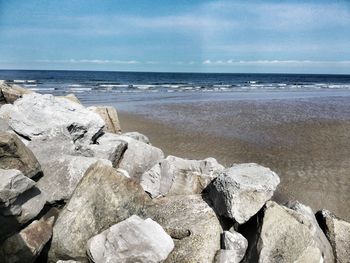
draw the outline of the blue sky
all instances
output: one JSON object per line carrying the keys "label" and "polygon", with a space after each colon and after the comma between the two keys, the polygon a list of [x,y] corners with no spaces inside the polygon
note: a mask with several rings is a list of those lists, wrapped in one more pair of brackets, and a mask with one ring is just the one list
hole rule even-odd
{"label": "blue sky", "polygon": [[152,1],[72,0],[49,1],[41,0],[0,0],[0,69],[68,69],[91,70],[137,71],[226,72],[341,73],[350,73],[350,1],[268,1],[214,1],[156,0]]}

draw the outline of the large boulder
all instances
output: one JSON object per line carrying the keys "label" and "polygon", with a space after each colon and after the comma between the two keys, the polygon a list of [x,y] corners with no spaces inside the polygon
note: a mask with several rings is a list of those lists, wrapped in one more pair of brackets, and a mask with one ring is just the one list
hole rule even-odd
{"label": "large boulder", "polygon": [[350,260],[350,223],[343,220],[339,218],[329,211],[327,210],[322,210],[316,213],[316,217],[320,225],[331,245],[332,246],[335,258],[335,262],[340,263],[348,263]]}
{"label": "large boulder", "polygon": [[87,108],[96,113],[104,120],[105,124],[104,130],[105,132],[116,133],[120,133],[121,129],[119,121],[117,112],[115,108],[110,106],[93,106],[91,107]]}
{"label": "large boulder", "polygon": [[77,98],[75,94],[71,93],[69,94],[68,94],[64,96],[56,96],[59,98],[64,98],[69,100],[75,103],[81,104],[81,103],[78,98]]}
{"label": "large boulder", "polygon": [[119,168],[126,170],[129,174],[131,178],[136,179],[134,180],[139,181],[142,174],[151,168],[156,164],[162,159],[164,158],[164,154],[161,149],[160,149],[127,136],[119,136],[121,140],[128,142],[128,147],[124,154],[122,159],[119,164]]}
{"label": "large boulder", "polygon": [[89,144],[94,141],[100,135],[105,124],[99,115],[85,108],[81,105],[64,98],[58,98],[51,95],[42,95],[34,93],[25,95],[20,99],[15,101],[13,105],[8,104],[4,105],[0,108],[0,117],[3,116],[9,120],[9,124],[13,130],[24,137],[31,139],[38,137],[49,137],[64,131],[68,131],[73,141],[82,144]]}
{"label": "large boulder", "polygon": [[268,168],[252,163],[244,164],[235,165],[225,170],[213,181],[208,190],[215,209],[219,215],[227,217],[235,220],[241,224],[247,221],[262,208],[265,203],[272,197],[275,190],[280,181],[279,176]]}
{"label": "large boulder", "polygon": [[41,167],[38,161],[30,149],[24,145],[24,144],[18,137],[18,136],[12,133],[0,131],[0,169],[15,169],[20,170],[26,177],[33,178],[39,176],[41,173]]}
{"label": "large boulder", "polygon": [[214,158],[208,158],[204,160],[196,161],[198,160],[189,160],[180,158],[173,156],[168,156],[142,175],[141,178],[140,183],[144,190],[150,194],[153,197],[169,195],[194,194],[201,193],[208,185],[224,168],[223,166],[219,164]]}
{"label": "large boulder", "polygon": [[97,162],[89,168],[75,190],[70,200],[61,213],[54,227],[51,248],[49,254],[49,258],[51,262],[55,262],[60,259],[86,260],[86,244],[89,239],[112,225],[124,220],[133,215],[142,215],[144,207],[150,200],[139,184],[118,173],[115,169],[100,162]]}
{"label": "large boulder", "polygon": [[48,217],[44,216],[39,220],[34,221],[19,232],[10,237],[3,242],[0,247],[0,256],[4,263],[34,262],[41,252],[46,244],[50,239],[52,235],[52,230],[55,217],[53,216]]}
{"label": "large boulder", "polygon": [[158,222],[173,239],[175,243],[175,248],[170,254],[165,262],[212,262],[215,256],[216,251],[220,249],[220,237],[222,230],[220,223],[214,211],[202,197],[201,195],[178,195],[154,199],[154,205],[147,209],[147,216]]}
{"label": "large boulder", "polygon": [[8,84],[2,83],[0,86],[1,92],[4,98],[6,103],[14,103],[17,99],[22,98],[24,94],[29,94],[34,93],[34,92],[28,89],[26,89],[18,85],[14,84]]}
{"label": "large boulder", "polygon": [[334,262],[334,259],[331,246],[324,234],[320,228],[312,211],[309,207],[303,205],[297,202],[289,203],[289,207],[281,206],[274,202],[270,201],[266,205],[260,237],[258,244],[259,258],[259,263],[270,262],[322,262],[329,263]]}
{"label": "large boulder", "polygon": [[157,263],[165,260],[174,247],[174,242],[158,223],[149,218],[145,220],[142,219],[136,215],[134,215],[129,218],[119,223],[112,226],[106,230],[90,239],[87,244],[87,252],[92,262],[107,262],[112,259],[115,262],[125,263],[130,262],[138,262]]}

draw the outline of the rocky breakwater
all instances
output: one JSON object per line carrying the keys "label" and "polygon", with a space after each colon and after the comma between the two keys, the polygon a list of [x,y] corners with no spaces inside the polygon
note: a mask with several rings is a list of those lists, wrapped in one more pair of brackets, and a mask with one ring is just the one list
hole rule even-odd
{"label": "rocky breakwater", "polygon": [[147,137],[136,132],[122,134],[116,110],[110,107],[86,108],[73,96],[57,97],[28,92],[1,82],[1,96],[4,104],[0,110],[0,262],[7,262],[189,262],[350,262],[350,224],[324,210],[315,215],[309,207],[296,201],[280,204],[270,201],[280,181],[278,175],[269,169],[256,164],[238,164],[225,168],[213,158],[201,160],[189,160],[173,156],[165,157],[161,149],[152,146]]}

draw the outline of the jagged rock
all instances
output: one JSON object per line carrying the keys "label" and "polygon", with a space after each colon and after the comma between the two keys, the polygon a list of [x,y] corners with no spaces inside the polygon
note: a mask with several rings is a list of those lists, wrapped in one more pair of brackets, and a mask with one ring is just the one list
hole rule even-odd
{"label": "jagged rock", "polygon": [[22,99],[17,100],[13,105],[8,104],[1,107],[0,110],[0,116],[8,117],[11,128],[24,137],[31,139],[38,137],[49,137],[61,132],[68,131],[73,140],[82,144],[88,144],[94,141],[100,134],[104,126],[104,122],[99,115],[85,108],[81,105],[66,99],[58,98],[51,95],[42,95],[34,93],[24,95]]}
{"label": "jagged rock", "polygon": [[248,242],[245,237],[243,237],[240,233],[233,231],[224,231],[223,236],[223,243],[224,249],[234,251],[229,254],[232,258],[233,262],[239,262],[243,259],[248,246]]}
{"label": "jagged rock", "polygon": [[141,175],[152,167],[156,164],[162,159],[164,158],[164,154],[161,149],[155,147],[150,145],[133,139],[127,136],[120,136],[120,138],[128,143],[128,147],[124,154],[122,159],[119,164],[119,168],[126,170],[129,174],[131,178],[133,178],[139,182]]}
{"label": "jagged rock", "polygon": [[48,218],[44,217],[39,220],[36,220],[16,234],[10,237],[3,242],[0,248],[0,256],[4,263],[29,262],[34,262],[42,250],[45,245],[50,239],[52,235],[52,231],[54,220],[54,216]]}
{"label": "jagged rock", "polygon": [[290,207],[281,206],[274,202],[270,201],[266,205],[262,228],[258,245],[259,257],[259,262],[315,262],[334,262],[334,259],[331,246],[321,229],[320,229],[311,209],[297,202],[287,204]]}
{"label": "jagged rock", "polygon": [[41,174],[41,167],[39,163],[34,155],[29,148],[27,148],[19,138],[14,134],[8,132],[4,132],[0,131],[0,169],[15,169],[20,170],[26,177],[33,178]]}
{"label": "jagged rock", "polygon": [[4,84],[0,84],[0,86],[1,92],[4,98],[6,103],[14,103],[17,99],[22,98],[24,94],[30,94],[34,92],[32,91],[24,88],[18,85],[14,84],[11,85],[3,83]]}
{"label": "jagged rock", "polygon": [[97,162],[89,168],[75,190],[69,202],[62,211],[54,227],[52,241],[49,256],[50,261],[55,261],[61,259],[86,260],[86,244],[89,239],[114,224],[126,219],[134,214],[141,215],[145,206],[150,200],[138,183],[119,174],[114,168],[107,166],[100,162]]}
{"label": "jagged rock", "polygon": [[138,132],[126,132],[128,133],[124,133],[121,135],[126,136],[132,138],[138,141],[140,141],[147,144],[150,144],[149,138],[146,136]]}
{"label": "jagged rock", "polygon": [[167,158],[161,161],[146,172],[141,177],[140,183],[144,190],[149,193],[153,197],[169,195],[194,194],[201,193],[208,185],[224,168],[222,165],[218,164],[214,158],[208,158],[204,160],[196,161],[198,160],[189,160],[180,158],[173,156],[168,156]]}
{"label": "jagged rock", "polygon": [[241,260],[237,260],[237,256],[236,251],[231,250],[227,250],[221,249],[222,250],[218,250],[216,254],[214,259],[214,263],[239,263],[240,261]]}
{"label": "jagged rock", "polygon": [[104,120],[105,124],[104,130],[105,132],[116,133],[120,133],[121,129],[119,121],[117,112],[115,108],[110,106],[94,106],[87,108],[94,112],[100,115],[100,117]]}
{"label": "jagged rock", "polygon": [[340,263],[346,263],[350,262],[350,223],[343,220],[335,216],[334,214],[327,210],[321,210],[316,213],[316,217],[320,225],[331,245],[332,246],[335,259],[335,262]]}
{"label": "jagged rock", "polygon": [[136,215],[134,215],[119,223],[112,226],[106,230],[90,239],[87,244],[87,252],[92,262],[108,262],[111,258],[115,262],[142,262],[155,263],[164,261],[168,256],[174,247],[174,242],[158,223],[149,218],[145,220],[142,219]]}
{"label": "jagged rock", "polygon": [[178,195],[154,199],[154,206],[148,207],[146,215],[160,224],[173,239],[175,243],[175,248],[170,254],[165,262],[212,262],[216,253],[220,248],[220,237],[222,230],[220,223],[214,211],[203,199],[201,195]]}
{"label": "jagged rock", "polygon": [[12,169],[8,170],[0,169],[0,205],[9,206],[14,200],[16,198],[21,194],[31,188],[35,185],[35,182],[27,177],[23,175],[21,171]]}
{"label": "jagged rock", "polygon": [[68,94],[64,96],[58,96],[58,98],[64,98],[76,103],[81,104],[81,103],[77,97],[76,98],[75,94],[71,93],[72,94]]}
{"label": "jagged rock", "polygon": [[234,219],[241,224],[249,220],[249,218],[258,212],[265,203],[267,201],[271,198],[280,180],[277,174],[273,172],[268,168],[252,163],[246,164],[239,164],[225,170],[213,181],[209,188],[210,197],[218,214],[224,216]]}
{"label": "jagged rock", "polygon": [[111,161],[114,167],[118,167],[123,155],[127,148],[127,142],[121,139],[120,136],[112,133],[106,133],[97,139],[96,144],[92,144],[87,146],[81,150],[84,155],[88,156],[92,156],[98,158],[106,159]]}

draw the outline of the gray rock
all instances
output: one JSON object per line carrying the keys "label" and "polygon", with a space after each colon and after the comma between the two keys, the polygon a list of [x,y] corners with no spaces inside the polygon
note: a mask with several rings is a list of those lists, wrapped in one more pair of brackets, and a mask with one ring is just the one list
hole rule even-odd
{"label": "gray rock", "polygon": [[10,85],[10,84],[1,83],[0,86],[1,92],[4,98],[6,103],[14,103],[17,99],[22,98],[24,94],[30,94],[34,92],[32,91],[24,88],[18,85],[14,84]]}
{"label": "gray rock", "polygon": [[122,159],[119,164],[119,168],[126,170],[129,174],[131,178],[136,179],[134,180],[139,181],[142,174],[148,170],[156,164],[162,159],[164,158],[164,154],[161,149],[155,147],[150,145],[133,139],[127,136],[120,136],[120,138],[128,143],[128,147],[124,154]]}
{"label": "gray rock", "polygon": [[13,201],[16,198],[21,194],[31,188],[35,185],[35,182],[22,174],[22,172],[18,170],[12,170],[14,169],[8,170],[0,169],[0,204],[2,204],[6,206],[9,206]]}
{"label": "gray rock", "polygon": [[12,131],[11,127],[9,125],[7,120],[3,119],[0,118],[0,131]]}
{"label": "gray rock", "polygon": [[126,132],[128,133],[124,133],[121,135],[129,137],[138,141],[140,141],[147,144],[150,144],[149,138],[146,136],[138,132]]}
{"label": "gray rock", "polygon": [[115,108],[110,106],[93,106],[91,107],[87,108],[96,113],[104,120],[105,124],[104,130],[105,132],[116,133],[120,133],[121,129],[119,121],[117,112]]}
{"label": "gray rock", "polygon": [[31,224],[27,226],[18,233],[10,237],[3,242],[0,248],[0,256],[4,263],[27,262],[34,262],[39,255],[45,245],[50,239],[52,235],[52,230],[54,221],[54,217],[46,218],[44,217],[39,220],[34,220]]}
{"label": "gray rock", "polygon": [[262,208],[262,207],[272,196],[280,180],[277,174],[273,172],[268,168],[252,163],[236,165],[223,171],[212,184],[209,189],[210,197],[218,214],[224,216],[234,219],[241,224],[247,221]]}
{"label": "gray rock", "polygon": [[224,231],[223,236],[223,244],[225,249],[233,251],[235,253],[230,253],[233,258],[233,262],[239,262],[243,259],[248,246],[248,242],[245,237],[243,237],[240,233],[233,231]]}
{"label": "gray rock", "polygon": [[319,227],[311,209],[297,202],[288,204],[290,208],[282,206],[270,201],[266,205],[260,237],[258,245],[259,257],[259,262],[324,262],[329,263],[334,261],[332,249],[327,239]]}
{"label": "gray rock", "polygon": [[51,247],[49,253],[49,257],[52,262],[61,259],[69,259],[86,261],[86,244],[89,239],[114,224],[126,219],[134,214],[141,215],[145,205],[151,200],[138,183],[119,174],[114,168],[107,166],[100,162],[97,162],[89,168],[75,190],[69,202],[62,211],[54,227]]}
{"label": "gray rock", "polygon": [[175,243],[175,248],[170,254],[165,262],[212,262],[216,253],[220,248],[220,237],[222,230],[220,223],[214,211],[203,199],[201,195],[179,195],[153,199],[154,205],[147,208],[147,216],[159,223],[173,239]]}
{"label": "gray rock", "polygon": [[112,226],[106,230],[90,239],[87,244],[87,252],[92,262],[110,262],[111,258],[115,262],[140,262],[155,263],[164,261],[168,256],[174,247],[174,243],[170,236],[165,232],[161,226],[150,218],[144,220],[136,215],[134,215],[119,223]]}
{"label": "gray rock", "polygon": [[55,135],[60,132],[68,131],[73,140],[82,144],[88,144],[94,141],[100,134],[105,124],[99,115],[85,108],[81,105],[64,98],[58,98],[51,95],[42,95],[34,93],[25,95],[20,99],[15,101],[14,105],[5,105],[0,108],[0,117],[9,118],[9,124],[13,130],[24,137],[32,139],[36,137],[49,137]]}
{"label": "gray rock", "polygon": [[201,193],[208,185],[224,168],[222,165],[218,164],[214,158],[208,158],[204,160],[189,160],[180,158],[173,156],[168,156],[142,175],[141,178],[140,183],[144,190],[149,193],[153,197],[169,195],[194,194]]}
{"label": "gray rock", "polygon": [[227,250],[221,249],[222,250],[218,250],[216,255],[214,259],[214,263],[239,263],[240,261],[241,260],[237,260],[237,255],[235,251],[231,250]]}
{"label": "gray rock", "polygon": [[19,139],[17,135],[11,133],[5,132],[0,131],[0,169],[13,169],[20,170],[26,177],[33,178],[39,176],[41,173],[41,167],[39,163],[34,155],[30,149],[24,145],[22,141]]}
{"label": "gray rock", "polygon": [[335,216],[334,214],[327,210],[323,210],[316,213],[316,217],[320,225],[331,245],[333,249],[335,260],[335,262],[340,263],[348,263],[350,260],[350,223],[343,220]]}

